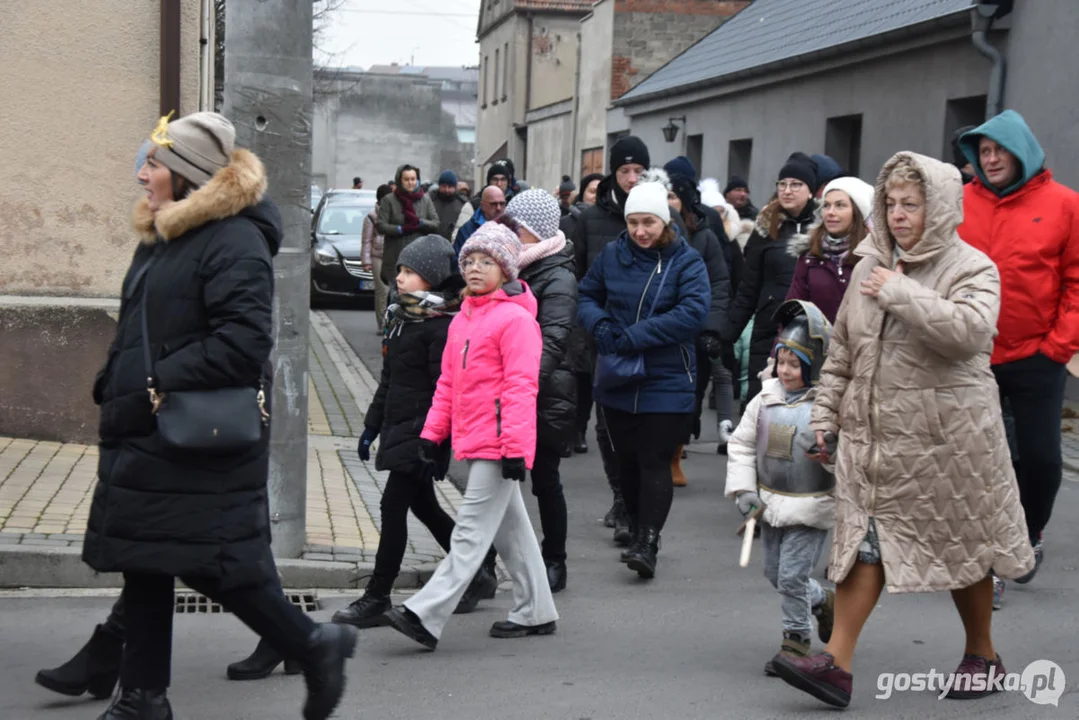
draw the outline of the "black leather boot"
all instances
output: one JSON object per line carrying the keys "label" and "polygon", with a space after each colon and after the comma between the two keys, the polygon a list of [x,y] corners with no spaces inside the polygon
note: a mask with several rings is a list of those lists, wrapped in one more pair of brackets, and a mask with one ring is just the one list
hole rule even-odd
{"label": "black leather boot", "polygon": [[242,681],[262,679],[268,676],[283,662],[285,675],[292,675],[299,674],[302,670],[299,661],[292,659],[288,659],[283,656],[263,639],[260,640],[254,652],[246,659],[227,665],[227,677],[231,680]]}
{"label": "black leather boot", "polygon": [[551,593],[557,593],[565,589],[567,582],[567,570],[565,561],[546,561],[546,566],[547,576]]}
{"label": "black leather boot", "polygon": [[627,513],[623,513],[621,517],[617,518],[613,538],[616,545],[623,547],[629,546],[633,543],[636,533],[636,522]]}
{"label": "black leather boot", "polygon": [[385,614],[392,606],[390,594],[394,580],[376,576],[372,576],[367,585],[364,595],[346,607],[338,611],[333,615],[332,622],[339,624],[347,624],[361,629],[388,626]]}
{"label": "black leather boot", "polygon": [[124,688],[106,711],[97,720],[173,720],[173,715],[165,690],[153,690],[131,689]]}
{"label": "black leather boot", "polygon": [[629,524],[629,531],[632,535],[632,539],[622,551],[620,555],[620,561],[624,563],[628,563],[633,554],[637,551],[640,544],[640,532],[636,522],[631,520]]}
{"label": "black leather boot", "polygon": [[475,610],[480,600],[493,599],[496,595],[498,583],[496,569],[496,553],[492,547],[486,556],[480,569],[476,574],[455,609],[453,614],[468,614]]}
{"label": "black leather boot", "polygon": [[588,446],[586,434],[584,431],[578,433],[573,446],[573,451],[578,454],[583,454],[588,452]]}
{"label": "black leather boot", "polygon": [[649,579],[654,577],[659,543],[659,532],[653,527],[641,527],[638,542],[633,549],[627,562],[629,568],[637,572],[640,577]]}
{"label": "black leather boot", "polygon": [[339,703],[345,687],[345,661],[353,656],[358,632],[350,626],[324,623],[317,626],[308,640],[308,658],[304,664],[304,672],[307,688],[307,696],[303,710],[303,720],[326,720]]}
{"label": "black leather boot", "polygon": [[614,499],[610,509],[605,516],[603,521],[605,526],[612,529],[616,527],[620,519],[624,519],[626,515],[625,503],[619,491],[614,494]]}
{"label": "black leather boot", "polygon": [[107,631],[100,624],[95,630],[91,638],[76,654],[73,658],[57,668],[39,670],[34,681],[41,686],[58,693],[69,696],[78,696],[88,692],[96,699],[106,699],[112,696],[114,688],[118,680],[123,651],[123,638]]}

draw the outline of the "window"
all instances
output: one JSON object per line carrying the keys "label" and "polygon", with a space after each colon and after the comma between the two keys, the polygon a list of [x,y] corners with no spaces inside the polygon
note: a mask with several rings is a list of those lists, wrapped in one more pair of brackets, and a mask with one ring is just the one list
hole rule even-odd
{"label": "window", "polygon": [[686,139],[686,155],[696,169],[697,169],[698,175],[703,177],[702,163],[703,145],[703,135],[699,134],[697,135],[689,135]]}
{"label": "window", "polygon": [[862,127],[862,114],[829,118],[826,123],[825,153],[831,157],[848,173],[855,176],[859,176]]}
{"label": "window", "polygon": [[502,90],[501,100],[505,101],[508,97],[508,93],[509,57],[509,53],[508,42],[504,44],[503,51],[503,67]]}
{"label": "window", "polygon": [[493,95],[492,104],[497,104],[499,95],[499,83],[501,78],[500,49],[496,47],[495,52],[494,88],[494,93]]}
{"label": "window", "polygon": [[581,176],[596,173],[602,174],[604,161],[604,147],[597,147],[583,150],[582,153]]}
{"label": "window", "polygon": [[986,120],[987,95],[981,95],[948,100],[946,106],[943,151],[942,158],[947,162],[952,161],[952,139],[956,131],[961,127],[980,124]]}
{"label": "window", "polygon": [[482,98],[481,107],[486,109],[488,102],[488,63],[489,57],[485,55],[483,59],[482,84],[482,88],[481,92]]}
{"label": "window", "polygon": [[750,173],[753,139],[739,139],[729,141],[728,156],[728,179],[733,176],[737,175],[748,183],[750,182]]}

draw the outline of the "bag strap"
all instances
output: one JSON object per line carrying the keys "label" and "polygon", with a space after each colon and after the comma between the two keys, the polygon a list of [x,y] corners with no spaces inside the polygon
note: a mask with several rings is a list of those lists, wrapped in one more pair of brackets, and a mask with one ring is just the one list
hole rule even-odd
{"label": "bag strap", "polygon": [[663,289],[667,277],[670,273],[670,267],[667,273],[661,273],[661,282],[658,288],[647,317],[641,319],[646,319],[654,314],[657,305]]}
{"label": "bag strap", "polygon": [[148,271],[157,258],[156,250],[137,273],[132,282],[132,292],[134,292],[140,282],[143,282],[142,295],[140,299],[140,317],[144,363],[147,379],[147,389],[153,397],[155,393],[152,372],[152,357],[149,337],[148,314],[147,308],[149,291],[148,276]]}

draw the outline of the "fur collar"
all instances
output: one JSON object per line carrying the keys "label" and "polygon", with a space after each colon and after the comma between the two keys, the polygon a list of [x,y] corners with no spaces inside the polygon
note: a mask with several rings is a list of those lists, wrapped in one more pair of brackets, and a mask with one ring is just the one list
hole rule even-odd
{"label": "fur collar", "polygon": [[[814,200],[810,200],[814,207],[810,219],[791,219],[785,216],[780,225],[787,223],[794,225],[795,232],[787,239],[787,252],[794,257],[798,257],[809,249],[811,235],[814,229],[822,223],[820,205]],[[755,222],[754,231],[763,238],[769,238],[768,229],[774,214],[782,211],[777,201],[772,201],[761,210]]]}
{"label": "fur collar", "polygon": [[795,233],[787,240],[787,251],[790,256],[797,258],[809,251],[811,245],[810,238],[810,233]]}
{"label": "fur collar", "polygon": [[739,223],[737,232],[734,236],[734,240],[738,243],[743,252],[750,237],[755,229],[755,224],[754,220],[748,219],[742,219]]}
{"label": "fur collar", "polygon": [[158,212],[156,216],[150,211],[145,196],[136,205],[133,217],[133,225],[145,244],[152,244],[159,239],[167,242],[207,223],[232,217],[261,200],[267,188],[267,180],[264,166],[257,156],[244,148],[233,151],[229,165],[217,172],[207,184],[191,193],[184,199],[170,204]]}

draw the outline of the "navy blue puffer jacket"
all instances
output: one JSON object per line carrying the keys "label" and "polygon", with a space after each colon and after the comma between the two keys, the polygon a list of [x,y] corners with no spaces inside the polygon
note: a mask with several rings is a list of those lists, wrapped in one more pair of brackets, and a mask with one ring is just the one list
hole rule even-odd
{"label": "navy blue puffer jacket", "polygon": [[[711,290],[705,262],[680,234],[674,242],[661,250],[641,249],[624,231],[615,242],[609,243],[591,265],[579,286],[578,319],[591,335],[602,321],[611,320],[622,329],[635,352],[643,352],[647,376],[643,381],[610,390],[596,389],[596,401],[601,405],[631,413],[690,413],[695,411],[696,363],[695,340],[705,325],[711,302]],[[653,314],[648,314],[662,284],[662,291]]]}

